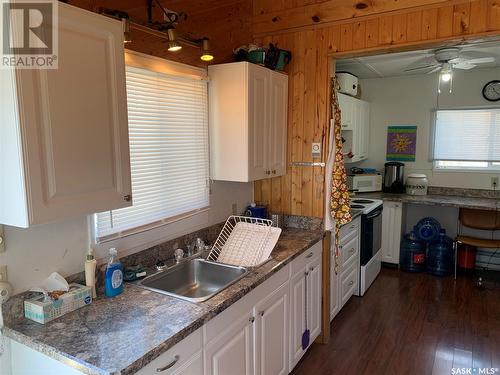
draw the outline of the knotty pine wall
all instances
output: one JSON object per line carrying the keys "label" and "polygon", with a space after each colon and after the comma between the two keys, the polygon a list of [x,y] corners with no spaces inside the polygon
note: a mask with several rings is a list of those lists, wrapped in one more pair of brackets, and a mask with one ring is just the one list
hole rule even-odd
{"label": "knotty pine wall", "polygon": [[[315,0],[276,1],[272,0],[254,0],[253,30],[256,42],[265,44],[272,42],[282,48],[292,51],[293,57],[287,69],[289,74],[288,149],[288,161],[326,161],[327,137],[329,129],[329,55],[346,56],[381,53],[398,50],[427,48],[449,42],[500,34],[500,0],[447,1],[425,0],[402,0],[397,2],[386,0],[372,0],[365,10],[356,10],[355,5],[362,1],[342,0],[320,1],[313,4]],[[255,182],[255,200],[268,205],[271,211],[292,214],[322,217],[324,213],[324,169],[317,167],[288,167],[287,175]],[[311,142],[323,142],[322,158],[311,159]],[[293,3],[299,5],[289,8]]]}

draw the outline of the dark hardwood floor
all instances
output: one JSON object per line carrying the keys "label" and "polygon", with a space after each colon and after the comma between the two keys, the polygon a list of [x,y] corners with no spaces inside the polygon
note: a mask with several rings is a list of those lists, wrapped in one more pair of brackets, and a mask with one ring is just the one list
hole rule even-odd
{"label": "dark hardwood floor", "polygon": [[306,374],[416,374],[451,375],[453,368],[478,368],[472,375],[479,375],[479,368],[494,369],[486,374],[500,374],[500,356],[500,284],[496,282],[486,282],[486,290],[475,288],[473,278],[463,276],[454,281],[453,277],[440,278],[425,274],[411,274],[390,269],[384,269],[364,297],[352,297],[331,324],[331,342],[327,345],[314,344],[293,371],[293,375]]}

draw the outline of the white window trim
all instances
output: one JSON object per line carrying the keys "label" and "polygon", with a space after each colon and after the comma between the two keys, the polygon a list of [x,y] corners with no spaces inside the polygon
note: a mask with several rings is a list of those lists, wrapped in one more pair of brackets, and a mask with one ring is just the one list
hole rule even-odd
{"label": "white window trim", "polygon": [[[96,230],[97,224],[95,215],[90,215],[89,219],[91,239],[91,246],[101,252],[105,246],[115,246],[119,244],[122,250],[119,255],[131,254],[144,246],[153,246],[171,238],[173,236],[167,231],[162,235],[157,234],[159,230],[173,224],[181,224],[182,220],[186,222],[186,227],[193,229],[198,229],[202,227],[198,224],[200,220],[208,222],[208,213],[211,205],[171,217],[156,221],[139,227],[133,228],[98,238],[96,236]],[[200,79],[201,80],[208,80],[208,73],[206,68],[201,68],[167,60],[157,57],[129,50],[125,50],[125,65],[149,70],[161,73],[181,76]],[[180,230],[182,231],[175,230],[174,234],[178,234],[190,231]],[[141,240],[137,243],[139,238],[147,237]]]}
{"label": "white window trim", "polygon": [[489,106],[473,106],[455,107],[433,108],[431,111],[431,125],[429,141],[429,161],[432,162],[432,168],[433,172],[438,173],[500,173],[500,165],[496,168],[489,167],[483,168],[471,167],[453,168],[439,167],[437,162],[445,160],[438,160],[434,159],[435,134],[436,128],[436,117],[437,111],[446,110],[446,111],[459,110],[464,110],[499,109],[500,106],[491,105]]}

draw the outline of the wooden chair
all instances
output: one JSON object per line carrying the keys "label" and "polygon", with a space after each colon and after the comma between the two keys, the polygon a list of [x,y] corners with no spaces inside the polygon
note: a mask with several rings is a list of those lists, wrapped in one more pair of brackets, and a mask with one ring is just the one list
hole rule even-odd
{"label": "wooden chair", "polygon": [[490,210],[484,210],[465,208],[461,208],[459,211],[459,223],[457,236],[454,242],[455,260],[455,280],[457,273],[457,252],[459,243],[481,248],[494,249],[500,248],[500,239],[488,239],[462,235],[461,232],[462,227],[466,227],[480,230],[491,231],[500,230],[500,211]]}

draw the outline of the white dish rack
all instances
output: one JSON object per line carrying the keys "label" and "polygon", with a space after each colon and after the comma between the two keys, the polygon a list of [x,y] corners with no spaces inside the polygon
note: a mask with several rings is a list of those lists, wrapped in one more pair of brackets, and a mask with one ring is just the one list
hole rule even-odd
{"label": "white dish rack", "polygon": [[230,216],[227,220],[222,230],[214,244],[207,259],[213,261],[239,266],[248,267],[256,267],[268,261],[271,253],[278,240],[281,233],[281,228],[272,227],[272,220],[240,216]]}

